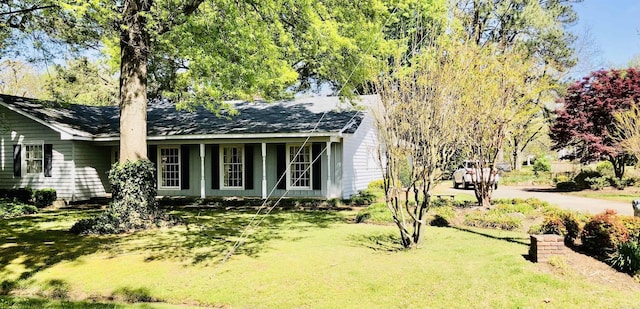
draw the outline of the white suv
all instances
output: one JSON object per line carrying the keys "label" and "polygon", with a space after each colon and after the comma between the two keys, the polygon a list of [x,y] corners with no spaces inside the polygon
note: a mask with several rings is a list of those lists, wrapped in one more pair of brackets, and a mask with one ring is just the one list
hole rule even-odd
{"label": "white suv", "polygon": [[[473,186],[477,178],[478,172],[477,167],[477,161],[464,160],[458,169],[453,172],[453,188],[459,188],[462,184],[465,189],[468,189]],[[489,171],[489,168],[485,168],[483,174],[485,178],[489,177],[491,174],[491,185],[496,189],[498,188],[499,176],[495,169]]]}

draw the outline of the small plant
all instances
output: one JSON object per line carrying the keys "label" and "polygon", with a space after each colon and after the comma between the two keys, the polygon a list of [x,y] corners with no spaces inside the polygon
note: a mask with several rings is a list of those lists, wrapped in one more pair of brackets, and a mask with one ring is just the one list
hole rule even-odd
{"label": "small plant", "polygon": [[12,218],[24,215],[29,214],[37,213],[38,209],[34,206],[29,204],[24,204],[19,202],[9,201],[3,200],[5,201],[0,201],[0,218],[5,219]]}
{"label": "small plant", "polygon": [[601,190],[603,189],[610,184],[609,180],[605,177],[589,177],[584,179],[584,183],[592,190]]}
{"label": "small plant", "polygon": [[39,208],[43,208],[48,206],[52,204],[57,198],[56,190],[52,188],[45,188],[47,189],[42,189],[34,191],[33,194],[33,198],[35,206]]}
{"label": "small plant", "polygon": [[579,189],[577,183],[574,181],[568,181],[564,182],[560,182],[556,183],[556,188],[558,191],[565,192],[578,191]]}
{"label": "small plant", "polygon": [[629,241],[629,234],[625,226],[614,210],[608,210],[605,212],[594,216],[590,221],[585,224],[581,234],[582,246],[588,251],[595,254],[607,254],[615,251],[620,243]]}
{"label": "small plant", "polygon": [[602,175],[605,176],[614,176],[614,168],[613,164],[609,161],[600,161],[596,166],[596,171]]}
{"label": "small plant", "polygon": [[368,185],[368,189],[373,190],[383,190],[384,188],[384,180],[382,179],[378,179],[380,180],[375,180],[369,183]]}
{"label": "small plant", "polygon": [[550,172],[551,170],[551,164],[548,158],[544,156],[542,156],[535,159],[532,170],[537,174],[539,172]]}
{"label": "small plant", "polygon": [[562,236],[567,236],[567,229],[565,225],[564,220],[559,216],[555,215],[545,216],[544,222],[540,225],[540,234],[554,234]]}
{"label": "small plant", "polygon": [[349,204],[357,206],[370,205],[375,202],[378,197],[370,190],[368,189],[364,189],[366,190],[360,190],[357,195],[356,195],[352,197],[348,200],[346,201],[348,205]]}
{"label": "small plant", "polygon": [[627,272],[625,273],[633,274],[640,271],[640,243],[637,241],[629,241],[620,243],[616,251],[608,261],[612,266],[620,271]]}
{"label": "small plant", "polygon": [[591,178],[591,179],[595,178],[599,178],[602,177],[602,174],[598,172],[593,170],[585,169],[586,170],[581,170],[574,178],[573,180],[577,186],[578,189],[586,189],[590,188],[590,183],[587,182],[586,179]]}
{"label": "small plant", "polygon": [[522,220],[519,218],[503,214],[487,212],[488,213],[476,212],[466,214],[464,224],[468,226],[487,228],[493,228],[505,230],[516,230],[522,227]]}
{"label": "small plant", "polygon": [[633,240],[640,241],[640,217],[630,216],[619,216],[627,230],[631,239]]}

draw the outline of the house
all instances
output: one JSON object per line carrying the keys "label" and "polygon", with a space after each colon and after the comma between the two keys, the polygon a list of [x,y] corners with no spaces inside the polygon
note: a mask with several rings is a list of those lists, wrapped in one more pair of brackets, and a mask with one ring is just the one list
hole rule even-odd
{"label": "house", "polygon": [[[202,107],[192,111],[178,110],[168,102],[150,103],[148,109],[148,156],[157,166],[157,187],[159,196],[234,197],[264,198],[270,196],[309,197],[314,198],[348,198],[367,186],[369,182],[382,177],[381,169],[375,158],[377,141],[372,116],[367,108],[376,101],[376,96],[363,96],[353,102],[366,108],[358,109],[334,97],[302,98],[271,103],[261,102],[229,102],[239,113],[235,116],[226,115],[218,116]],[[74,201],[106,196],[110,190],[107,175],[112,164],[118,160],[119,138],[119,111],[117,107],[96,107],[58,103],[5,95],[0,95],[0,188],[30,187],[36,189],[49,187],[57,189],[59,198]]]}

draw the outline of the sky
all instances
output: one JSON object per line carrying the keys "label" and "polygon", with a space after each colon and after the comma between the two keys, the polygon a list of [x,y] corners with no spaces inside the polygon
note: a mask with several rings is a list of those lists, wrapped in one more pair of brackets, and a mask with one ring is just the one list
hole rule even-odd
{"label": "sky", "polygon": [[627,67],[630,60],[636,55],[640,56],[640,0],[586,0],[582,2],[574,4],[574,9],[578,15],[578,22],[568,29],[578,36],[584,36],[585,30],[590,33],[592,46],[598,53],[589,62],[590,70],[596,70],[601,68],[620,67]]}

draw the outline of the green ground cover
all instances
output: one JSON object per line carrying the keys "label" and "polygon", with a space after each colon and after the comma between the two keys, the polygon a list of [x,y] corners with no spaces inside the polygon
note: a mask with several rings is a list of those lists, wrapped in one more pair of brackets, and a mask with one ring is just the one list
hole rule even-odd
{"label": "green ground cover", "polygon": [[[179,211],[189,225],[119,236],[79,237],[65,232],[77,219],[93,215],[95,211],[47,211],[33,216],[0,221],[0,276],[2,282],[0,304],[22,308],[21,304],[37,303],[36,307],[73,308],[96,302],[96,308],[117,308],[130,306],[126,302],[146,301],[150,303],[134,305],[139,308],[167,308],[173,305],[255,308],[387,308],[462,307],[466,308],[543,307],[633,307],[640,303],[640,294],[591,283],[577,274],[551,274],[542,272],[539,266],[526,259],[529,239],[526,233],[470,228],[427,228],[425,248],[413,251],[400,251],[394,226],[353,224],[354,211],[277,211],[262,220],[258,228],[249,228],[247,240],[239,237],[255,212],[203,210]],[[226,263],[221,262],[237,240],[242,244]]]}

